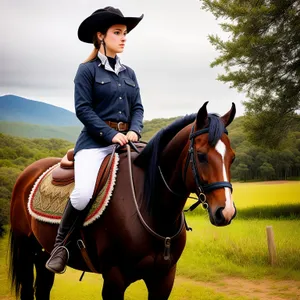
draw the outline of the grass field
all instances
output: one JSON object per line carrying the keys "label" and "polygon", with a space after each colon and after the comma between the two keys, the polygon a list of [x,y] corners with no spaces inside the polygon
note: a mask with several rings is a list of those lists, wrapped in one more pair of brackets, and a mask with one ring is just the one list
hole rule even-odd
{"label": "grass field", "polygon": [[[187,233],[187,245],[178,265],[177,275],[174,288],[170,300],[194,300],[198,299],[207,300],[228,300],[283,299],[296,300],[300,298],[300,219],[295,218],[282,220],[278,219],[262,219],[256,218],[247,220],[236,218],[230,226],[218,228],[211,225],[206,215],[187,215],[187,220],[193,231]],[[277,207],[283,204],[288,204],[300,205],[300,199],[298,195],[300,190],[300,182],[269,184],[264,183],[234,184],[234,195],[236,205],[239,211],[257,206]],[[69,268],[66,274],[57,276],[52,293],[52,300],[77,299],[100,299],[102,282],[100,275],[86,274],[82,282],[78,282],[81,272]],[[10,300],[14,299],[9,292],[7,277],[7,264],[5,259],[7,242],[7,238],[0,240],[0,299]],[[269,225],[273,226],[277,253],[277,264],[272,268],[269,263],[266,236],[266,229]],[[146,289],[143,282],[137,282],[130,287],[126,293],[126,300],[146,299]]]}
{"label": "grass field", "polygon": [[[238,211],[237,219],[272,219],[276,218],[285,219],[300,219],[300,181],[276,181],[274,182],[242,183],[233,183],[233,198]],[[200,207],[193,211],[191,215],[204,215],[207,213]],[[195,202],[192,200],[187,200],[186,208]]]}
{"label": "grass field", "polygon": [[236,205],[239,209],[247,208],[251,207],[268,205],[269,206],[274,206],[286,204],[300,204],[300,181],[276,181],[272,182],[246,183],[233,183],[233,188],[234,190],[233,194]]}

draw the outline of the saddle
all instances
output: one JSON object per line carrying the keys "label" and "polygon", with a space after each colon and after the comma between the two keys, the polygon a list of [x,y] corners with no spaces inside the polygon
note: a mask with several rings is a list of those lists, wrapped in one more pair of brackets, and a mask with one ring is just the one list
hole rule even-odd
{"label": "saddle", "polygon": [[[52,173],[52,184],[58,186],[64,186],[74,182],[74,149],[69,149],[66,154],[62,159],[60,163],[59,167],[55,168]],[[105,182],[109,174],[110,166],[109,166],[111,155],[107,155],[103,161],[98,174],[95,190],[100,190],[101,186],[99,186],[101,177],[102,178],[101,183]],[[131,149],[131,151],[141,151],[147,144],[143,142],[138,142],[140,143],[135,143]],[[115,152],[120,154],[126,152],[126,146],[116,148],[118,149]]]}

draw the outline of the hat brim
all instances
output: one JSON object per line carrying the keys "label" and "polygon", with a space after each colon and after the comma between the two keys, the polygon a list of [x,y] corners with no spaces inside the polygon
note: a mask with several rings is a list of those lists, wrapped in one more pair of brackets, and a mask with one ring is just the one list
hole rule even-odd
{"label": "hat brim", "polygon": [[139,22],[143,19],[144,15],[143,14],[139,17],[122,17],[116,14],[108,12],[100,12],[102,13],[92,15],[85,19],[80,25],[78,29],[78,38],[83,42],[89,43],[93,43],[93,36],[96,32],[100,31],[105,31],[113,25],[118,24],[127,25],[127,33],[128,33],[137,26]]}

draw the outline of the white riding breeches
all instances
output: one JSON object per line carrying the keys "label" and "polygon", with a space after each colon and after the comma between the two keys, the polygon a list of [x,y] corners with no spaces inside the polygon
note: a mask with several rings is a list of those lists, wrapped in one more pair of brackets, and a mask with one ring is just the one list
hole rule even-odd
{"label": "white riding breeches", "polygon": [[70,200],[73,207],[78,210],[83,210],[87,205],[91,199],[93,194],[98,173],[101,165],[105,157],[112,152],[114,145],[109,145],[111,146],[101,148],[87,149],[83,149],[77,152],[74,158],[75,163],[74,166],[74,170],[75,186],[70,196]]}

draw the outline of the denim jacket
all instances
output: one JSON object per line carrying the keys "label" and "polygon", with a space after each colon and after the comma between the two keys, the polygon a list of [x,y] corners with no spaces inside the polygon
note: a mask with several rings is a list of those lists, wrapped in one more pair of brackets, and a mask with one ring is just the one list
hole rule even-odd
{"label": "denim jacket", "polygon": [[103,57],[99,57],[89,62],[80,64],[74,80],[75,86],[75,109],[77,118],[83,123],[84,127],[80,134],[75,147],[75,153],[82,149],[98,148],[112,144],[112,139],[118,132],[107,125],[104,121],[125,122],[130,124],[129,130],[136,132],[139,136],[143,127],[143,107],[141,100],[139,88],[134,71],[130,68],[120,64],[117,57],[117,64],[119,67],[116,71],[112,70],[107,61],[103,61]]}

